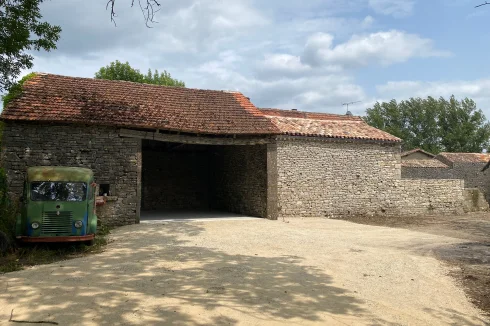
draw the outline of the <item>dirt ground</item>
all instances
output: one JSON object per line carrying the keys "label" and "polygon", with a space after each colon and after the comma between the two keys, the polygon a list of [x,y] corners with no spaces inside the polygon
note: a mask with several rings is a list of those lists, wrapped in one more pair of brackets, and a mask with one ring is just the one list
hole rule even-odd
{"label": "dirt ground", "polygon": [[134,225],[115,230],[105,252],[60,263],[38,266],[0,276],[0,325],[7,324],[12,311],[14,320],[51,321],[64,325],[281,325],[485,325],[489,320],[470,303],[463,291],[449,274],[460,268],[440,262],[432,254],[440,248],[465,245],[466,240],[402,229],[362,225],[343,221],[319,219],[292,219],[287,222],[257,219],[242,221],[175,222]]}
{"label": "dirt ground", "polygon": [[431,216],[396,218],[377,217],[369,218],[359,218],[351,221],[363,224],[403,228],[436,235],[442,235],[460,239],[464,242],[439,247],[434,249],[434,255],[445,262],[460,267],[451,273],[463,286],[471,301],[490,316],[490,212],[465,214],[460,216]]}

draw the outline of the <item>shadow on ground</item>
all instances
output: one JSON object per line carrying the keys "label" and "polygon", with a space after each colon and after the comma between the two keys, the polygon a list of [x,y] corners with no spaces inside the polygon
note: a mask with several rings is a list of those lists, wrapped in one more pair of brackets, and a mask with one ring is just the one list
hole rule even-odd
{"label": "shadow on ground", "polygon": [[[238,323],[237,315],[246,324],[247,316],[265,323],[288,320],[316,322],[321,321],[325,314],[336,315],[369,316],[358,300],[347,294],[345,290],[331,285],[332,278],[314,267],[303,265],[300,257],[289,256],[273,257],[261,257],[254,255],[232,255],[219,251],[194,245],[191,238],[198,235],[204,230],[196,223],[179,222],[159,227],[149,226],[139,226],[121,236],[116,236],[108,252],[98,255],[70,261],[44,266],[7,275],[1,279],[3,290],[0,299],[5,299],[9,306],[9,311],[2,311],[2,316],[10,315],[10,309],[14,308],[14,320],[52,320],[63,324],[84,323],[91,322],[99,325],[130,324],[163,325],[198,325],[202,324],[231,325]],[[146,244],[141,242],[141,237],[148,239]],[[372,319],[374,324],[386,322]],[[184,234],[187,240],[178,239]],[[41,274],[43,278],[34,278]]]}

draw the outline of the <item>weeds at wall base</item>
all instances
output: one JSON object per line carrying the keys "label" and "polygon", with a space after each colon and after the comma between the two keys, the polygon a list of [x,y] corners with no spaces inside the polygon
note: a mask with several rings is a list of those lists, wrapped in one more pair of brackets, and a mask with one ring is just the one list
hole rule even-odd
{"label": "weeds at wall base", "polygon": [[107,235],[111,233],[108,227],[100,227],[95,238],[95,242],[93,246],[88,246],[82,243],[77,244],[69,243],[39,244],[27,244],[13,248],[10,253],[0,257],[0,274],[22,270],[26,267],[53,263],[75,258],[82,257],[86,255],[100,253],[107,243]]}

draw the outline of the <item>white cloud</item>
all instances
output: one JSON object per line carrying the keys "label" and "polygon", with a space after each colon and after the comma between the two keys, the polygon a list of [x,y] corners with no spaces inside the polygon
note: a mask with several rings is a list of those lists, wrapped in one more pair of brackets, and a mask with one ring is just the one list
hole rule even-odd
{"label": "white cloud", "polygon": [[288,54],[266,54],[263,59],[257,64],[255,74],[256,77],[264,80],[271,80],[285,77],[292,78],[297,78],[314,73],[311,66],[303,64],[299,56],[295,56]]}
{"label": "white cloud", "polygon": [[[116,49],[121,50],[139,51],[141,55],[157,53],[180,53],[213,51],[222,44],[267,25],[270,21],[247,0],[238,0],[227,2],[225,6],[221,1],[207,0],[160,1],[161,6],[156,16],[157,23],[152,24],[150,29],[145,26],[141,12],[137,6],[133,8],[124,1],[117,2],[116,11],[116,18],[117,28],[110,20],[109,11],[105,11],[105,4],[97,0],[71,0],[69,1],[47,1],[42,3],[41,10],[45,19],[51,23],[60,25],[63,30],[55,52],[43,52],[39,54],[52,57],[61,54],[68,54],[72,56],[83,56],[91,52],[111,51]],[[73,19],[72,11],[77,13],[77,19]]]}
{"label": "white cloud", "polygon": [[[412,13],[414,1],[346,0],[310,0],[301,2],[296,0],[235,0],[231,1],[197,0],[162,1],[162,8],[157,14],[158,23],[150,29],[145,27],[139,8],[133,8],[122,0],[117,6],[117,28],[112,24],[104,3],[99,0],[44,1],[41,8],[45,20],[62,26],[63,32],[57,51],[36,53],[34,70],[76,76],[91,76],[101,67],[114,60],[129,61],[131,65],[143,71],[149,68],[169,71],[174,77],[185,81],[188,87],[215,89],[238,90],[250,97],[257,106],[287,108],[338,113],[345,113],[342,102],[364,101],[349,108],[356,114],[362,114],[365,107],[376,99],[374,90],[369,93],[356,81],[356,73],[364,66],[382,66],[405,62],[412,58],[449,55],[437,50],[430,39],[396,30],[377,32],[387,19],[379,15],[403,16]],[[378,87],[379,98],[388,99],[398,93],[403,98],[423,91],[428,84],[407,84],[401,85],[386,84]],[[73,12],[77,12],[77,19],[73,19]],[[483,90],[478,96],[485,96]]]}
{"label": "white cloud", "polygon": [[321,31],[325,33],[331,33],[340,36],[348,36],[354,33],[361,32],[372,27],[376,21],[373,17],[368,15],[362,19],[342,17],[337,17],[331,16],[319,18],[297,19],[290,24],[290,31],[303,32],[310,34],[316,32]]}
{"label": "white cloud", "polygon": [[299,56],[295,56],[287,54],[270,54],[266,55],[264,61],[261,63],[262,67],[268,70],[277,70],[295,72],[307,72],[312,68],[303,64],[301,61]]}
{"label": "white cloud", "polygon": [[385,15],[391,15],[395,17],[401,17],[406,16],[412,14],[415,1],[411,0],[369,0],[369,6],[377,13]]}
{"label": "white cloud", "polygon": [[[251,98],[252,102],[261,107],[295,108],[304,110],[339,113],[345,113],[341,103],[357,100],[364,100],[366,96],[362,87],[354,83],[351,77],[344,75],[326,73],[313,75],[307,73],[273,78],[263,78],[254,76],[254,72],[247,74],[241,73],[236,65],[231,65],[223,61],[214,61],[203,64],[199,69],[199,80],[203,81],[214,79],[214,83],[219,88],[231,90],[239,90]],[[285,56],[286,60],[293,59]]]}
{"label": "white cloud", "polygon": [[392,31],[374,33],[367,35],[354,35],[351,39],[344,43],[333,46],[333,36],[325,33],[318,33],[313,35],[308,39],[302,60],[311,65],[341,65],[348,68],[353,68],[365,66],[378,63],[385,66],[391,64],[404,62],[414,57],[426,57],[447,56],[451,54],[447,52],[435,50],[433,45],[433,41],[414,34],[409,34],[401,31],[391,30]]}
{"label": "white cloud", "polygon": [[369,28],[370,27],[375,23],[375,19],[371,16],[366,16],[363,20],[361,24],[361,26],[365,29]]}

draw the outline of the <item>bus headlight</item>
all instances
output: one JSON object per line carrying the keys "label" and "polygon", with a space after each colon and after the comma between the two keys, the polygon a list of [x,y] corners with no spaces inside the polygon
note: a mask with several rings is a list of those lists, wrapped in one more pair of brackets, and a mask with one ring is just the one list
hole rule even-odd
{"label": "bus headlight", "polygon": [[37,222],[33,222],[31,225],[32,229],[38,229],[40,226],[41,225]]}
{"label": "bus headlight", "polygon": [[81,220],[77,220],[76,222],[75,220],[74,226],[77,228],[81,228],[83,226],[83,222]]}

